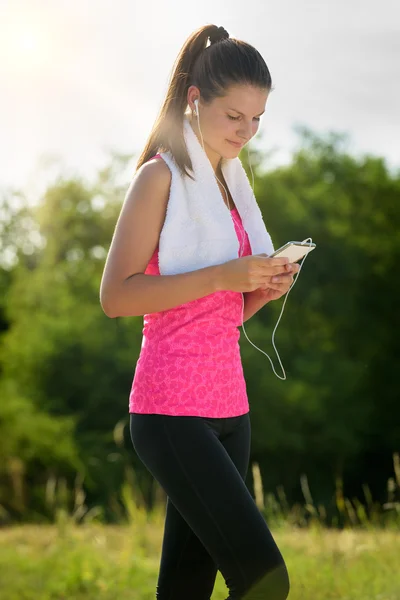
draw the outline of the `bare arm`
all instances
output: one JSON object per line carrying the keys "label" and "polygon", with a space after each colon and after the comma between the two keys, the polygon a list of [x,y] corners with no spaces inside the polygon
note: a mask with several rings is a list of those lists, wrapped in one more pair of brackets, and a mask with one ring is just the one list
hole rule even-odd
{"label": "bare arm", "polygon": [[138,316],[148,313],[164,311],[205,296],[218,291],[218,266],[214,267],[208,267],[178,275],[166,275],[156,276],[141,274],[137,274],[123,283],[120,295],[114,310],[115,314],[109,314],[110,317],[123,316]]}
{"label": "bare arm", "polygon": [[253,291],[244,293],[244,311],[243,322],[246,322],[248,320],[271,300],[266,300],[258,294],[258,290]]}
{"label": "bare arm", "polygon": [[219,266],[209,267],[178,275],[156,276],[143,274],[157,246],[164,221],[169,197],[171,178],[170,170],[162,159],[154,159],[143,165],[136,174],[128,190],[118,219],[106,262],[100,288],[100,302],[105,314],[111,318],[122,316],[139,316],[148,313],[166,310],[205,296],[219,290]]}

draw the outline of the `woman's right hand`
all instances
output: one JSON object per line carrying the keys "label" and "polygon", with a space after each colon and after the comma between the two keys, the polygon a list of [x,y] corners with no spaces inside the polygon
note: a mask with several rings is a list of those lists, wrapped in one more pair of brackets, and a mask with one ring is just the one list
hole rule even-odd
{"label": "woman's right hand", "polygon": [[220,265],[219,278],[219,290],[226,290],[238,292],[250,292],[260,288],[266,289],[267,287],[275,288],[274,283],[270,280],[277,275],[291,273],[294,269],[287,257],[269,258],[267,254],[258,254],[234,259]]}

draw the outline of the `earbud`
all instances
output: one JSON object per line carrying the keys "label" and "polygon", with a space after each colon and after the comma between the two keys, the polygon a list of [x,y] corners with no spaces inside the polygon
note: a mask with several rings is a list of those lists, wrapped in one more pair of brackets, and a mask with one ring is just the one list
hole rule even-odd
{"label": "earbud", "polygon": [[[246,337],[253,347],[262,352],[269,360],[274,373],[280,380],[286,380],[286,374],[278,352],[275,345],[274,340],[275,333],[283,313],[288,295],[296,282],[304,261],[308,255],[305,255],[300,266],[300,269],[295,280],[294,280],[285,297],[280,315],[274,329],[272,336],[272,343],[274,348],[284,375],[283,377],[276,372],[272,361],[268,354],[267,354],[259,348],[249,339],[245,330],[243,319],[244,319],[244,307],[245,301],[243,292],[241,292],[242,298],[242,321],[241,326]],[[248,155],[248,159],[252,177],[252,185],[251,187],[254,194],[254,176],[251,163],[249,148],[247,146]],[[197,110],[192,111],[195,117],[199,115],[199,109],[198,105],[200,99],[196,98],[193,102],[193,103]],[[201,143],[205,153],[204,142],[200,126],[200,120],[198,116],[199,125],[199,130],[201,138]],[[244,245],[244,237],[242,233],[242,239],[239,245],[239,254],[240,254]],[[226,188],[216,175],[214,176],[224,189],[227,199],[228,195]],[[301,243],[304,244],[309,241],[310,246],[312,242],[312,238],[307,238]],[[240,161],[237,157],[236,161]],[[233,215],[231,219],[234,219]]]}
{"label": "earbud", "polygon": [[[284,375],[283,377],[276,372],[272,361],[268,354],[267,354],[259,348],[249,339],[245,330],[243,319],[244,319],[244,307],[245,301],[243,292],[241,292],[242,298],[242,321],[241,326],[246,337],[253,347],[262,352],[269,360],[274,373],[280,380],[286,380],[286,374],[278,352],[275,345],[274,340],[275,333],[283,313],[288,295],[296,282],[304,261],[308,255],[305,255],[300,266],[300,269],[295,280],[294,280],[285,297],[280,315],[274,329],[272,336],[272,343],[274,348]],[[199,108],[198,106],[199,100],[197,97],[193,102],[193,103],[197,110],[193,110],[193,114],[198,117],[199,126],[199,130],[201,138],[201,143],[205,153],[204,142],[200,126],[200,120],[198,116],[199,112]],[[254,176],[251,163],[249,148],[247,146],[249,164],[252,176],[252,185],[251,187],[254,194]],[[239,255],[244,247],[244,237],[242,233],[242,239],[239,245]],[[228,197],[228,192],[222,182],[218,178],[216,174],[215,177],[224,189],[227,199]],[[312,242],[312,238],[308,238],[302,241],[303,245],[310,240],[310,246]],[[240,161],[237,157],[236,161]],[[233,215],[231,219],[234,219]],[[228,204],[229,206],[229,199]]]}

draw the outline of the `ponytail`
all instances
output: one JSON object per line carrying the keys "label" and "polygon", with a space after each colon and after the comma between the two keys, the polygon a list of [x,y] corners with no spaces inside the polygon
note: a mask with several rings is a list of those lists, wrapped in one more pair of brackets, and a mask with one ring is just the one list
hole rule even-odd
{"label": "ponytail", "polygon": [[[180,51],[174,65],[166,97],[143,151],[136,165],[136,171],[157,153],[170,151],[182,174],[192,177],[188,171],[193,171],[191,160],[187,151],[183,133],[183,122],[187,104],[187,93],[190,86],[195,85],[200,89],[203,102],[211,102],[215,97],[223,96],[228,86],[233,83],[247,83],[263,88],[272,89],[271,76],[264,60],[257,50],[247,43],[231,38],[225,29],[211,24],[202,27],[195,31],[187,40]],[[211,44],[206,46],[209,38]]]}

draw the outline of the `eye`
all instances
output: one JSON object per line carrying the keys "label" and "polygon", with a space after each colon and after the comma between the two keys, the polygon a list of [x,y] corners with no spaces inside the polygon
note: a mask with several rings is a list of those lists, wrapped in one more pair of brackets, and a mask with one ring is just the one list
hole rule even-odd
{"label": "eye", "polygon": [[[230,120],[235,120],[235,121],[240,119],[240,116],[236,117],[232,116],[228,114],[229,115],[227,115]],[[258,123],[261,119],[261,117],[254,117],[254,121],[255,119]]]}

